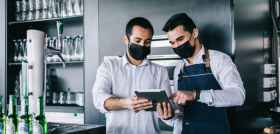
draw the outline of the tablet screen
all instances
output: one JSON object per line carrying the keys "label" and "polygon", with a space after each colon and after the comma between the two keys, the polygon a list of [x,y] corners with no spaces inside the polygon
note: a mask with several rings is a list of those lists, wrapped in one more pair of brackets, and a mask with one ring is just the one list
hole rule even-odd
{"label": "tablet screen", "polygon": [[157,104],[160,103],[162,104],[163,102],[170,103],[169,101],[166,93],[165,90],[159,89],[144,89],[142,90],[136,90],[134,91],[136,95],[139,99],[147,99],[148,101],[152,101],[153,105],[153,107],[149,109],[145,109],[145,111],[157,111]]}

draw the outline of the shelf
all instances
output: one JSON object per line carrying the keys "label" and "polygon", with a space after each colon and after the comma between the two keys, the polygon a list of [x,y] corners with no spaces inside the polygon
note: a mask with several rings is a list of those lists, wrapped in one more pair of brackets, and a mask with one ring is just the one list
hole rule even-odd
{"label": "shelf", "polygon": [[[56,112],[71,113],[84,113],[84,108],[83,106],[73,105],[47,105],[45,108],[45,112]],[[20,111],[21,110],[21,106],[19,105],[17,105],[17,111]],[[9,110],[9,106],[7,103],[6,109]]]}
{"label": "shelf", "polygon": [[62,20],[76,18],[74,19],[83,17],[83,15],[79,15],[79,16],[66,17],[60,18],[54,18],[48,19],[34,20],[22,21],[10,22],[8,23],[9,25],[16,24],[28,23],[37,22],[51,21]]}
{"label": "shelf", "polygon": [[[69,61],[71,62],[66,62],[66,64],[80,63],[83,63],[83,61]],[[61,64],[64,62],[49,62],[46,64]],[[9,66],[16,65],[20,65],[23,63],[8,63]]]}
{"label": "shelf", "polygon": [[45,111],[46,112],[56,112],[71,113],[84,113],[84,107],[82,106],[72,105],[66,106],[68,105],[47,105]]}

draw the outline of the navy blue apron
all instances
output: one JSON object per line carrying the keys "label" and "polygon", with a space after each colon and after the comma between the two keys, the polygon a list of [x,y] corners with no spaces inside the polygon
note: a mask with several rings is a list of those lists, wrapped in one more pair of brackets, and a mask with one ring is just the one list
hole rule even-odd
{"label": "navy blue apron", "polygon": [[[230,132],[229,124],[227,118],[226,112],[226,108],[219,108],[212,106],[208,106],[207,104],[196,101],[188,101],[184,107],[184,114],[182,130],[182,134],[229,134]],[[190,65],[185,67],[185,63],[181,71],[181,79],[179,78],[178,86],[178,90],[194,91],[195,90],[211,90],[209,89],[218,90],[222,90],[222,89],[212,73],[212,71],[210,67],[210,63],[209,54],[207,49],[205,49],[205,56],[203,56],[204,61],[208,61],[206,63]]]}

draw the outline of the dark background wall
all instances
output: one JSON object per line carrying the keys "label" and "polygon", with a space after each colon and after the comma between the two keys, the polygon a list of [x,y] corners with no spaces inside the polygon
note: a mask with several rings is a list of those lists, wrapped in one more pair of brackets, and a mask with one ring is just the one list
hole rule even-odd
{"label": "dark background wall", "polygon": [[[125,27],[129,20],[136,17],[143,17],[149,20],[152,24],[154,28],[154,35],[166,35],[166,33],[162,31],[162,29],[167,20],[173,15],[177,13],[187,13],[194,21],[199,31],[199,39],[202,44],[206,46],[206,48],[218,50],[227,54],[234,58],[233,31],[233,0],[178,0],[174,1],[166,0],[140,0],[136,1],[126,0],[117,1],[113,0],[99,0],[99,23],[98,27],[99,35],[99,64],[103,61],[104,56],[122,56],[125,52],[127,48],[123,38],[125,34]],[[174,53],[170,46],[165,48],[152,48],[151,54],[174,54]],[[171,130],[173,129],[160,121],[161,130]],[[100,113],[100,123],[105,125],[105,116]]]}
{"label": "dark background wall", "polygon": [[[100,62],[102,62],[104,56],[110,56],[123,55],[127,48],[124,42],[123,37],[125,34],[125,27],[129,20],[135,17],[143,17],[147,19],[151,22],[153,26],[155,31],[154,35],[166,35],[166,33],[162,31],[162,29],[167,20],[173,15],[177,13],[186,13],[192,18],[196,25],[199,31],[199,38],[200,42],[210,49],[214,49],[219,50],[228,54],[228,55],[232,55],[232,21],[233,23],[230,4],[230,0],[175,0],[177,1],[163,0],[159,1],[155,0],[143,0],[139,1],[123,0],[119,1],[111,0],[103,0],[99,2],[99,48]],[[152,54],[174,54],[171,48],[152,48]]]}
{"label": "dark background wall", "polygon": [[[268,116],[268,108],[275,106],[276,101],[268,102],[263,102],[263,92],[266,91],[272,90],[272,88],[266,89],[262,87],[262,81],[263,77],[268,77],[274,75],[264,75],[261,69],[264,63],[273,64],[272,58],[264,59],[264,30],[268,33],[269,37],[268,38],[269,44],[271,47],[272,27],[272,21],[270,13],[270,4],[271,0],[235,0],[235,21],[236,55],[236,64],[244,84],[246,91],[246,100],[243,106],[236,108],[236,133],[240,134],[247,133],[260,133],[264,127],[270,126],[273,124]],[[271,52],[268,56],[271,57]]]}

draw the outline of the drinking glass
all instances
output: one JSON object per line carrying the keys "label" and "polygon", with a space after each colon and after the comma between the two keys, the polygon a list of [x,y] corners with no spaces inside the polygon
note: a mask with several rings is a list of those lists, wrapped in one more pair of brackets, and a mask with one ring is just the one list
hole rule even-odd
{"label": "drinking glass", "polygon": [[78,54],[76,53],[78,44],[79,44],[79,36],[77,35],[76,34],[73,38],[73,49],[74,53],[72,58],[74,59],[72,60],[77,60],[78,58]]}
{"label": "drinking glass", "polygon": [[42,11],[38,10],[36,10],[35,13],[35,19],[37,20],[42,19]]}
{"label": "drinking glass", "polygon": [[75,104],[79,105],[80,106],[84,106],[84,94],[80,92],[76,92],[78,93],[75,93]]}
{"label": "drinking glass", "polygon": [[21,3],[21,10],[24,12],[28,11],[27,10],[27,2],[24,0],[22,0]]}
{"label": "drinking glass", "polygon": [[48,10],[45,10],[45,8],[42,12],[42,19],[48,19]]}
{"label": "drinking glass", "polygon": [[15,2],[16,8],[16,12],[21,12],[22,10],[21,11],[21,6],[22,2],[21,1],[17,1]]}
{"label": "drinking glass", "polygon": [[69,61],[72,61],[74,56],[74,53],[73,42],[72,38],[70,36],[66,36],[67,40],[67,45],[69,53]]}
{"label": "drinking glass", "polygon": [[75,102],[75,97],[73,93],[72,92],[68,92],[67,95],[66,105],[67,104],[74,104]]}
{"label": "drinking glass", "polygon": [[[47,43],[48,47],[54,48],[54,43],[51,37],[48,37],[47,39]],[[47,62],[53,62],[54,61],[53,57],[47,57]]]}
{"label": "drinking glass", "polygon": [[68,95],[63,92],[60,92],[59,95],[59,99],[58,103],[61,104],[65,104],[66,102],[66,96]]}
{"label": "drinking glass", "polygon": [[33,20],[34,18],[34,11],[28,11],[27,14],[27,20]]}
{"label": "drinking glass", "polygon": [[84,40],[83,35],[79,35],[80,39],[80,46],[81,44],[80,48],[81,48],[80,60],[83,60],[84,54],[84,48],[83,50],[84,46]]}
{"label": "drinking glass", "polygon": [[83,6],[84,0],[81,0],[80,7],[81,11],[81,15],[83,15],[84,9],[83,7],[84,5]]}
{"label": "drinking glass", "polygon": [[66,9],[67,6],[66,5],[67,1],[65,0],[61,0],[61,17],[67,17],[68,16],[67,11],[67,7]]}
{"label": "drinking glass", "polygon": [[83,48],[81,43],[81,39],[80,36],[77,35],[75,39],[74,40],[74,52],[75,50],[74,56],[75,60],[82,60],[83,54]]}
{"label": "drinking glass", "polygon": [[65,36],[63,39],[63,51],[62,56],[66,63],[66,61],[69,61],[69,57],[70,57],[68,45],[67,42],[68,44],[68,40]]}
{"label": "drinking glass", "polygon": [[18,39],[19,49],[19,53],[18,58],[19,62],[23,61],[24,59],[24,47],[23,43],[21,39]]}
{"label": "drinking glass", "polygon": [[53,104],[57,104],[58,103],[58,99],[59,97],[58,93],[54,92],[53,91],[52,98],[52,102]]}
{"label": "drinking glass", "polygon": [[41,10],[42,8],[42,0],[35,0],[35,10]]}
{"label": "drinking glass", "polygon": [[53,18],[57,18],[58,17],[57,12],[57,0],[51,0],[52,11],[53,17]]}
{"label": "drinking glass", "polygon": [[49,7],[48,2],[50,0],[42,0],[42,6],[43,10],[48,10],[48,5]]}
{"label": "drinking glass", "polygon": [[15,48],[14,55],[14,62],[18,62],[18,55],[19,51],[18,44],[17,40],[13,40]]}
{"label": "drinking glass", "polygon": [[[54,43],[54,47],[55,49],[59,49],[59,45],[58,38],[57,37],[53,37],[52,39]],[[55,55],[53,56],[54,62],[59,62],[60,61],[60,57],[57,55]]]}
{"label": "drinking glass", "polygon": [[34,0],[29,0],[28,3],[28,5],[29,11],[33,11],[34,9]]}
{"label": "drinking glass", "polygon": [[73,0],[73,7],[75,15],[81,15],[81,10],[80,7],[81,9],[80,4],[80,0]]}
{"label": "drinking glass", "polygon": [[15,14],[16,18],[15,16],[16,21],[21,21],[22,20],[21,13],[22,12],[16,12]]}
{"label": "drinking glass", "polygon": [[27,20],[27,13],[28,12],[25,11],[21,12],[22,16],[21,14],[22,19],[20,20],[25,21]]}
{"label": "drinking glass", "polygon": [[57,17],[61,17],[61,2],[62,4],[61,0],[56,0],[56,5],[55,3],[56,9],[56,11]]}
{"label": "drinking glass", "polygon": [[28,40],[24,39],[23,39],[24,53],[24,60],[27,60],[27,52],[26,41]]}
{"label": "drinking glass", "polygon": [[70,16],[74,16],[73,3],[73,1],[71,0],[67,0],[66,6],[67,12],[67,14],[70,18]]}
{"label": "drinking glass", "polygon": [[53,18],[54,17],[53,14],[53,9],[54,11],[53,6],[53,1],[55,0],[49,0],[48,3],[48,18]]}

